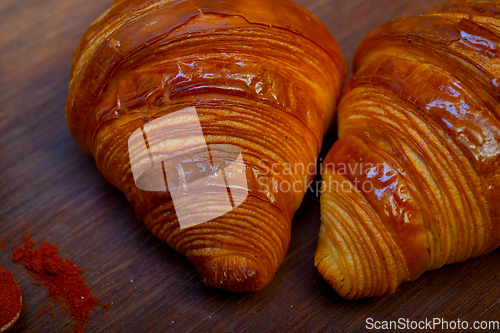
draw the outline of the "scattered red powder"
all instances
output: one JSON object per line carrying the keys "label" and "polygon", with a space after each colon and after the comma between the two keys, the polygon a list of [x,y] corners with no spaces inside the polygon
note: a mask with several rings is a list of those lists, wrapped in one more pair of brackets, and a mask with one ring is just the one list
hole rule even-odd
{"label": "scattered red powder", "polygon": [[107,302],[103,304],[103,307],[107,309],[109,308],[110,304]]}
{"label": "scattered red powder", "polygon": [[0,242],[0,250],[3,251],[6,249],[6,245],[1,241]]}
{"label": "scattered red powder", "polygon": [[51,310],[50,306],[48,305],[44,305],[46,306],[43,306],[38,315],[40,317],[42,316]]}
{"label": "scattered red powder", "polygon": [[[62,260],[59,256],[57,247],[51,244],[45,242],[41,242],[37,250],[33,250],[36,245],[29,235],[25,235],[23,238],[24,245],[18,248],[13,249],[14,262],[19,263],[26,267],[34,278],[39,281],[43,281],[44,285],[48,290],[48,295],[57,302],[62,298],[65,304],[73,322],[73,330],[78,333],[82,333],[85,322],[88,318],[91,311],[95,311],[95,307],[100,304],[99,300],[91,295],[90,287],[85,285],[83,275],[85,271],[76,266],[72,261],[67,260]],[[42,312],[47,312],[45,306]]]}

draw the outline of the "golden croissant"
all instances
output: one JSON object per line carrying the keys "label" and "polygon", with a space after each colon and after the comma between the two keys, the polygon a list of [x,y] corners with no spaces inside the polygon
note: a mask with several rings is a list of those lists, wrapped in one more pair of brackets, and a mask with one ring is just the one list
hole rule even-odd
{"label": "golden croissant", "polygon": [[347,299],[385,295],[393,292],[403,281],[414,280],[426,271],[494,251],[500,243],[500,3],[462,1],[446,3],[421,16],[401,18],[385,24],[371,32],[356,49],[353,62],[354,75],[347,84],[338,109],[339,138],[324,160],[321,202],[321,224],[315,262],[320,273],[339,295]]}
{"label": "golden croissant", "polygon": [[[327,29],[316,17],[291,1],[237,0],[176,1],[168,0],[134,0],[116,2],[86,31],[73,56],[71,81],[66,107],[66,117],[70,132],[82,150],[93,155],[100,173],[112,184],[124,193],[135,209],[137,216],[154,235],[187,257],[195,266],[203,282],[208,285],[234,291],[258,291],[270,283],[289,246],[292,216],[300,204],[312,175],[292,166],[314,164],[320,150],[323,135],[332,123],[346,73],[346,66],[338,45]],[[220,180],[235,172],[226,170],[236,162],[244,165],[243,181],[247,186],[221,186]],[[206,191],[197,196],[188,196],[190,183],[206,186]],[[206,222],[180,228],[180,208],[184,217]],[[283,182],[298,183],[301,191],[288,191],[277,186]],[[229,212],[226,205],[229,191],[233,196]],[[213,155],[217,150],[220,158],[218,166],[213,161]],[[234,155],[227,146],[239,148]],[[184,149],[187,155],[175,153]],[[213,199],[216,205],[204,203]],[[178,194],[178,202],[172,199]]]}

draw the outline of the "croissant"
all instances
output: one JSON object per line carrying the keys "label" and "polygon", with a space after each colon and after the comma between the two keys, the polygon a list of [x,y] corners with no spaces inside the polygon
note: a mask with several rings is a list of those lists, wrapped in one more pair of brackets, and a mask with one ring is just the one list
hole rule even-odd
{"label": "croissant", "polygon": [[321,224],[315,262],[320,273],[340,296],[347,300],[393,293],[402,282],[416,279],[426,271],[491,252],[500,245],[500,48],[500,3],[461,1],[445,3],[420,16],[400,18],[380,26],[363,39],[355,53],[353,63],[354,75],[346,85],[338,110],[339,139],[330,150],[322,166]]}
{"label": "croissant", "polygon": [[[321,148],[323,134],[331,125],[346,75],[346,65],[338,45],[325,26],[308,11],[288,0],[177,0],[117,0],[86,32],[74,53],[66,111],[67,124],[73,137],[82,150],[93,155],[100,173],[113,185],[124,193],[135,209],[136,215],[154,235],[188,258],[194,264],[204,284],[232,291],[257,291],[269,284],[285,255],[290,239],[292,217],[300,204],[313,175],[295,165],[314,164]],[[295,191],[280,187],[282,183],[296,184]]]}

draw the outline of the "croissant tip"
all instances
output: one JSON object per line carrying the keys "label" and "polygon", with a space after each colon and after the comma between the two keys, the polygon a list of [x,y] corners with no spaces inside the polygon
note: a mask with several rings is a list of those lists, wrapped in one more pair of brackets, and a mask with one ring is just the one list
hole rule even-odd
{"label": "croissant tip", "polygon": [[326,283],[330,285],[340,297],[349,300],[355,299],[355,295],[352,295],[352,284],[350,288],[346,285],[345,280],[344,274],[349,274],[349,272],[347,271],[337,269],[333,269],[334,267],[338,268],[338,262],[337,264],[333,255],[329,255],[327,256],[321,255],[321,251],[316,253],[315,264],[319,272],[323,277]]}
{"label": "croissant tip", "polygon": [[246,256],[233,254],[231,255],[219,256],[210,258],[195,266],[202,281],[208,286],[219,288],[234,292],[251,292],[260,291],[268,285],[274,276],[274,272],[270,272],[268,267],[264,267]]}

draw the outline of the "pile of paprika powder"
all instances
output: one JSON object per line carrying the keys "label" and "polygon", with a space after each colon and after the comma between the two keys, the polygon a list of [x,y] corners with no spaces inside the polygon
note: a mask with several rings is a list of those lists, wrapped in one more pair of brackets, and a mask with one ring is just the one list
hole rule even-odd
{"label": "pile of paprika powder", "polygon": [[0,332],[7,331],[9,327],[11,327],[19,317],[22,306],[22,298],[19,286],[11,273],[0,266]]}
{"label": "pile of paprika powder", "polygon": [[13,249],[14,262],[20,263],[28,269],[30,273],[36,280],[41,281],[48,290],[48,296],[52,298],[57,302],[62,298],[70,315],[73,325],[73,330],[78,333],[82,333],[85,322],[88,318],[91,311],[95,311],[96,306],[100,304],[99,300],[91,295],[90,287],[85,284],[83,275],[85,271],[78,267],[70,260],[62,260],[59,256],[57,247],[51,244],[45,242],[41,242],[37,250],[34,249],[36,244],[28,234],[23,237],[24,245],[18,248]]}

